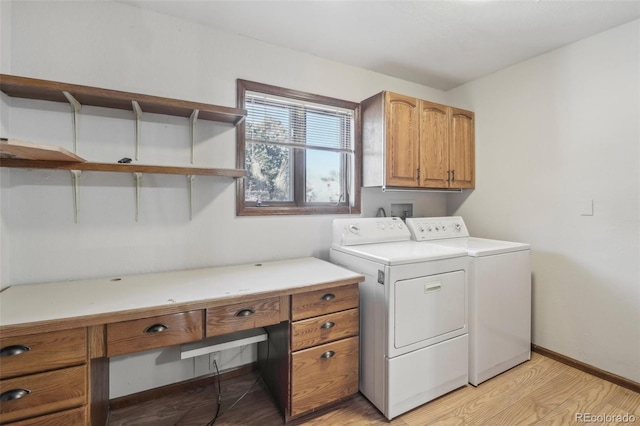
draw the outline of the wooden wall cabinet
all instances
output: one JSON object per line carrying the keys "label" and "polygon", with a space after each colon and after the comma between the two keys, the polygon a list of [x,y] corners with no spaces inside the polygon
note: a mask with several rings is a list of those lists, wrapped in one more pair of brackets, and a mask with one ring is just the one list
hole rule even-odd
{"label": "wooden wall cabinet", "polygon": [[474,116],[473,112],[386,91],[378,94],[362,102],[363,128],[363,186],[368,187],[398,188],[451,189],[475,188],[475,149]]}

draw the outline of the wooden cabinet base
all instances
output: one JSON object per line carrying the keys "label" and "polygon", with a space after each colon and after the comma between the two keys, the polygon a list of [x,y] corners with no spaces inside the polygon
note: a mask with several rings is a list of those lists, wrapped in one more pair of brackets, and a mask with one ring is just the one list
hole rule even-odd
{"label": "wooden cabinet base", "polygon": [[[135,299],[150,283],[163,294],[154,302],[134,310],[123,291],[130,286],[113,286],[112,279],[54,283],[43,286],[14,286],[3,291],[3,305],[33,309],[31,305],[41,294],[53,290],[57,298],[74,301],[51,313],[49,319],[31,323],[22,323],[19,316],[0,326],[0,392],[3,396],[0,406],[0,424],[27,425],[105,425],[109,417],[109,357],[204,340],[206,336],[264,327],[268,333],[268,340],[259,343],[257,365],[264,368],[263,376],[286,421],[294,414],[301,415],[316,411],[358,390],[358,285],[363,276],[317,259],[305,258],[278,262],[262,268],[259,276],[255,277],[255,264],[207,269],[197,272],[188,271],[139,277],[129,296]],[[101,289],[100,294],[114,294],[113,300],[83,316],[67,316],[78,301],[77,292],[84,303],[95,304],[94,285]],[[211,284],[219,280],[246,284],[241,294],[233,296]],[[172,295],[183,293],[186,286],[200,296],[177,304],[165,305],[165,300],[173,301]],[[221,342],[206,341],[205,345],[220,351]],[[291,339],[293,322],[296,335],[294,348]],[[309,284],[309,277],[317,278],[317,284]],[[3,321],[9,316],[3,311]]]}

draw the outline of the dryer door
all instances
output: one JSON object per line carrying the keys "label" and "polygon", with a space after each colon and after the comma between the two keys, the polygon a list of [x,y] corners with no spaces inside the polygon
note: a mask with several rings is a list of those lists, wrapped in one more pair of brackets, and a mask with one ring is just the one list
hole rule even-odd
{"label": "dryer door", "polygon": [[465,274],[464,270],[404,280],[396,281],[394,285],[395,297],[394,313],[395,313],[394,345],[396,349],[421,342],[425,346],[439,342],[465,332],[467,320],[466,313],[466,297]]}

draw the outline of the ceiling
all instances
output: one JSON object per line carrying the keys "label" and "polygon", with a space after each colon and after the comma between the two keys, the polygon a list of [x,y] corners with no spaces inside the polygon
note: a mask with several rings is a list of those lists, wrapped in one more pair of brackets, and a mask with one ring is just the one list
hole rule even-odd
{"label": "ceiling", "polygon": [[576,1],[523,0],[519,1],[366,1],[288,1],[266,0],[259,1],[125,0],[124,3],[170,15],[269,43],[443,90],[447,90],[522,61],[609,29],[640,18],[640,0]]}

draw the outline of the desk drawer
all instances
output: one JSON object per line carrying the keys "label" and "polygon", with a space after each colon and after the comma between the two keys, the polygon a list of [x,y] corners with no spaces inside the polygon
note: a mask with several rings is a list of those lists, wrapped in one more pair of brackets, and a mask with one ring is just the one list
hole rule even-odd
{"label": "desk drawer", "polygon": [[1,358],[0,379],[2,379],[75,365],[86,363],[87,352],[86,333],[85,327],[77,329],[0,339],[0,351],[4,354]]}
{"label": "desk drawer", "polygon": [[358,288],[358,284],[351,285],[293,295],[291,298],[291,312],[292,320],[298,320],[358,307],[359,303]]}
{"label": "desk drawer", "polygon": [[9,424],[6,426],[62,426],[60,425],[69,426],[84,426],[88,424],[86,420],[86,409],[82,407],[56,413],[24,420]]}
{"label": "desk drawer", "polygon": [[202,313],[201,309],[188,312],[152,317],[142,319],[109,324],[107,326],[107,356],[110,357],[162,347],[197,341],[203,339]]}
{"label": "desk drawer", "polygon": [[296,352],[292,354],[291,414],[292,416],[311,411],[322,406],[358,392],[359,354],[359,340],[357,336]]}
{"label": "desk drawer", "polygon": [[0,423],[4,423],[49,413],[69,408],[83,406],[86,402],[86,368],[82,366],[74,367],[0,381],[0,393],[5,398],[12,394],[18,397],[21,390],[24,394],[19,398],[1,402],[0,407]]}
{"label": "desk drawer", "polygon": [[358,309],[351,309],[349,310],[330,314],[299,321],[292,323],[291,350],[294,351],[356,335],[359,333],[359,313]]}
{"label": "desk drawer", "polygon": [[267,299],[209,308],[206,311],[206,333],[207,337],[225,334],[238,331],[278,324],[280,321],[280,299],[277,297]]}

